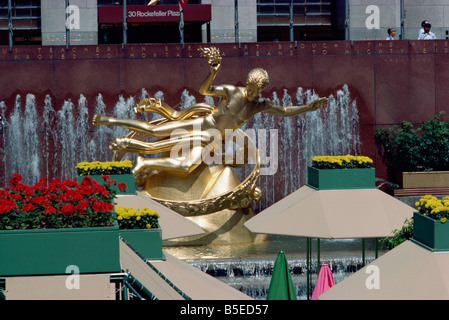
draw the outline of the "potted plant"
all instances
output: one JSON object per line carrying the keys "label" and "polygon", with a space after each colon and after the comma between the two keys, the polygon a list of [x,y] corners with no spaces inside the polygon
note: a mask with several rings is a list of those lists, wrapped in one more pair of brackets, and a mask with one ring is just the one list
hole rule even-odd
{"label": "potted plant", "polygon": [[158,222],[159,216],[158,212],[155,211],[148,208],[137,209],[128,207],[116,206],[115,209],[117,216],[120,237],[143,258],[147,260],[165,260],[165,256],[162,251],[162,232]]}
{"label": "potted plant", "polygon": [[131,160],[125,160],[121,161],[101,162],[100,161],[90,162],[81,162],[76,165],[76,169],[79,182],[81,180],[86,176],[90,177],[98,182],[101,182],[103,176],[107,176],[111,188],[118,194],[135,194],[135,178],[132,169],[133,166]]}
{"label": "potted plant", "polygon": [[401,229],[397,229],[393,230],[393,236],[382,239],[381,244],[383,248],[390,250],[396,247],[405,241],[408,240],[413,237],[413,229],[414,231],[413,222],[413,218],[410,218],[405,220],[404,224]]}
{"label": "potted plant", "polygon": [[414,224],[413,229],[413,240],[418,243],[428,248],[433,251],[445,251],[449,250],[449,197],[444,197],[439,199],[431,195],[424,195],[416,204],[418,211],[414,213],[413,220]]}
{"label": "potted plant", "polygon": [[398,183],[403,188],[416,188],[449,187],[449,165],[449,122],[443,119],[444,111],[421,123],[419,127],[415,129],[412,123],[404,121],[401,126],[393,126],[387,129],[383,128],[377,129],[375,133],[375,142],[378,147],[378,151],[382,158],[383,163],[387,166],[387,174],[390,181]]}
{"label": "potted plant", "polygon": [[120,271],[118,230],[113,203],[115,195],[106,185],[101,185],[89,178],[85,178],[80,184],[71,180],[61,181],[57,179],[48,182],[44,177],[32,187],[21,183],[22,175],[14,174],[7,187],[0,190],[0,276],[14,276],[48,274],[65,274],[67,266],[76,265],[82,273],[89,273],[116,272]]}
{"label": "potted plant", "polygon": [[371,167],[373,161],[369,157],[361,156],[346,155],[344,156],[316,156],[312,157],[312,166],[308,167],[308,185],[314,188],[322,190],[337,189],[358,189],[375,188],[375,169]]}

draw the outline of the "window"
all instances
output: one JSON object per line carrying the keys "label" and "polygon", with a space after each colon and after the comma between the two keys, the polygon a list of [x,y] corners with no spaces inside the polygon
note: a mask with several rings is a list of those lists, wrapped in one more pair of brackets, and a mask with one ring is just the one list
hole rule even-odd
{"label": "window", "polygon": [[[121,5],[123,4],[123,0],[98,0],[98,6],[104,6]],[[126,4],[129,5],[146,5],[151,1],[149,0],[126,0]],[[171,5],[178,4],[180,0],[159,0],[156,5]],[[199,4],[200,0],[189,0],[187,4]]]}
{"label": "window", "polygon": [[330,1],[308,0],[258,0],[257,4],[258,26],[275,25],[289,25],[290,19],[290,7],[293,6],[293,17],[294,25],[331,25],[331,18],[332,6]]}
{"label": "window", "polygon": [[41,5],[39,0],[35,0],[11,1],[11,6],[10,8],[8,0],[0,0],[0,45],[9,45],[9,32],[10,28],[9,21],[11,25],[14,45],[27,44],[41,44]]}
{"label": "window", "polygon": [[333,29],[333,21],[332,17],[335,10],[335,4],[328,0],[257,0],[257,13],[258,41],[290,41],[290,25],[291,21],[294,32],[294,40],[305,40],[328,39],[332,38],[334,34]]}

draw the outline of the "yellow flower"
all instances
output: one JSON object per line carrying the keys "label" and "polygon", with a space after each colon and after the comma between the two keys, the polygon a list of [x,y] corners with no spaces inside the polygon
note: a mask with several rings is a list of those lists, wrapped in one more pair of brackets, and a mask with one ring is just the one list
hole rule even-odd
{"label": "yellow flower", "polygon": [[[366,167],[365,163],[366,164],[370,164],[374,161],[368,157],[364,156],[343,155],[345,156],[312,156],[311,158],[313,162],[317,167],[340,168],[351,168]],[[327,166],[324,164],[328,164]]]}
{"label": "yellow flower", "polygon": [[128,168],[132,168],[132,162],[129,160],[125,160],[123,161],[101,162],[97,161],[93,162],[81,162],[76,165],[76,169],[79,170],[83,170],[88,172],[92,170],[99,170],[104,172],[107,170],[112,170],[115,168],[120,169]]}
{"label": "yellow flower", "polygon": [[444,223],[448,220],[446,218],[442,218],[441,221],[441,223]]}
{"label": "yellow flower", "polygon": [[159,216],[158,212],[145,207],[145,208],[138,209],[126,207],[119,206],[115,206],[115,210],[117,214],[117,219],[124,222],[121,224],[119,224],[119,228],[121,225],[126,228],[130,224],[134,227],[139,226],[137,227],[144,228],[151,228],[151,223],[155,223],[156,228],[157,226],[157,219]]}

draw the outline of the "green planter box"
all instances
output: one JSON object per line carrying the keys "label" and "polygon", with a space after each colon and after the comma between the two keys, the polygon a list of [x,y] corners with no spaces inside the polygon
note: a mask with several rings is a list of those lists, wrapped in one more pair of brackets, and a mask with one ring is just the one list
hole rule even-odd
{"label": "green planter box", "polygon": [[113,273],[121,271],[119,249],[118,225],[111,227],[79,228],[47,229],[13,230],[0,230],[0,276],[48,275],[65,274],[68,266],[73,265],[77,266],[80,273]]}
{"label": "green planter box", "polygon": [[415,212],[413,218],[414,227],[413,236],[412,240],[417,243],[423,246],[432,251],[449,251],[449,222],[443,223],[440,222],[423,215],[418,212]]}
{"label": "green planter box", "polygon": [[[135,178],[134,174],[121,174],[119,175],[108,175],[110,178],[110,180],[116,180],[117,184],[115,184],[111,185],[112,189],[115,190],[117,194],[136,194],[135,185]],[[88,175],[94,180],[98,182],[96,183],[103,184],[104,182],[105,181],[100,178],[104,175]],[[125,192],[121,192],[118,187],[119,182],[120,183],[123,182],[127,185],[127,188]],[[78,176],[77,178],[78,184],[82,181],[85,176]]]}
{"label": "green planter box", "polygon": [[160,228],[153,228],[151,229],[120,229],[119,231],[120,235],[127,244],[133,249],[143,258],[149,260],[165,260],[165,256],[162,251],[162,233]]}
{"label": "green planter box", "polygon": [[321,190],[344,189],[368,189],[375,188],[375,168],[347,169],[319,169],[312,167],[308,167],[308,186]]}

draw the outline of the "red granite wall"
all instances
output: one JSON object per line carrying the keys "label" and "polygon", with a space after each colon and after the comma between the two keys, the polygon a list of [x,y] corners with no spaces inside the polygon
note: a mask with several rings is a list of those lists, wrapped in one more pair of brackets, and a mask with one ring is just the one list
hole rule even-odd
{"label": "red granite wall", "polygon": [[[223,64],[215,83],[244,84],[247,72],[257,66],[265,68],[270,76],[270,85],[262,95],[269,97],[273,91],[281,92],[285,89],[294,94],[297,88],[312,89],[320,96],[335,94],[344,84],[348,85],[352,100],[356,100],[360,115],[360,132],[362,143],[362,153],[376,160],[377,176],[385,179],[385,171],[375,149],[374,132],[377,127],[388,127],[406,120],[417,124],[441,110],[449,110],[449,75],[446,71],[449,67],[449,41],[444,40],[428,41],[405,41],[353,41],[259,43],[227,44],[214,44],[223,54]],[[166,102],[173,106],[177,105],[184,89],[202,101],[198,88],[208,73],[207,59],[201,58],[197,49],[205,44],[186,44],[184,50],[180,44],[125,45],[71,46],[67,50],[65,46],[44,46],[14,47],[10,53],[9,47],[0,47],[0,99],[11,109],[17,94],[35,94],[37,103],[42,105],[46,94],[51,96],[55,107],[60,107],[68,98],[76,102],[82,93],[89,102],[88,108],[93,108],[96,96],[101,93],[108,108],[112,108],[120,95],[139,97],[143,87],[152,95],[159,90],[163,91]]]}

